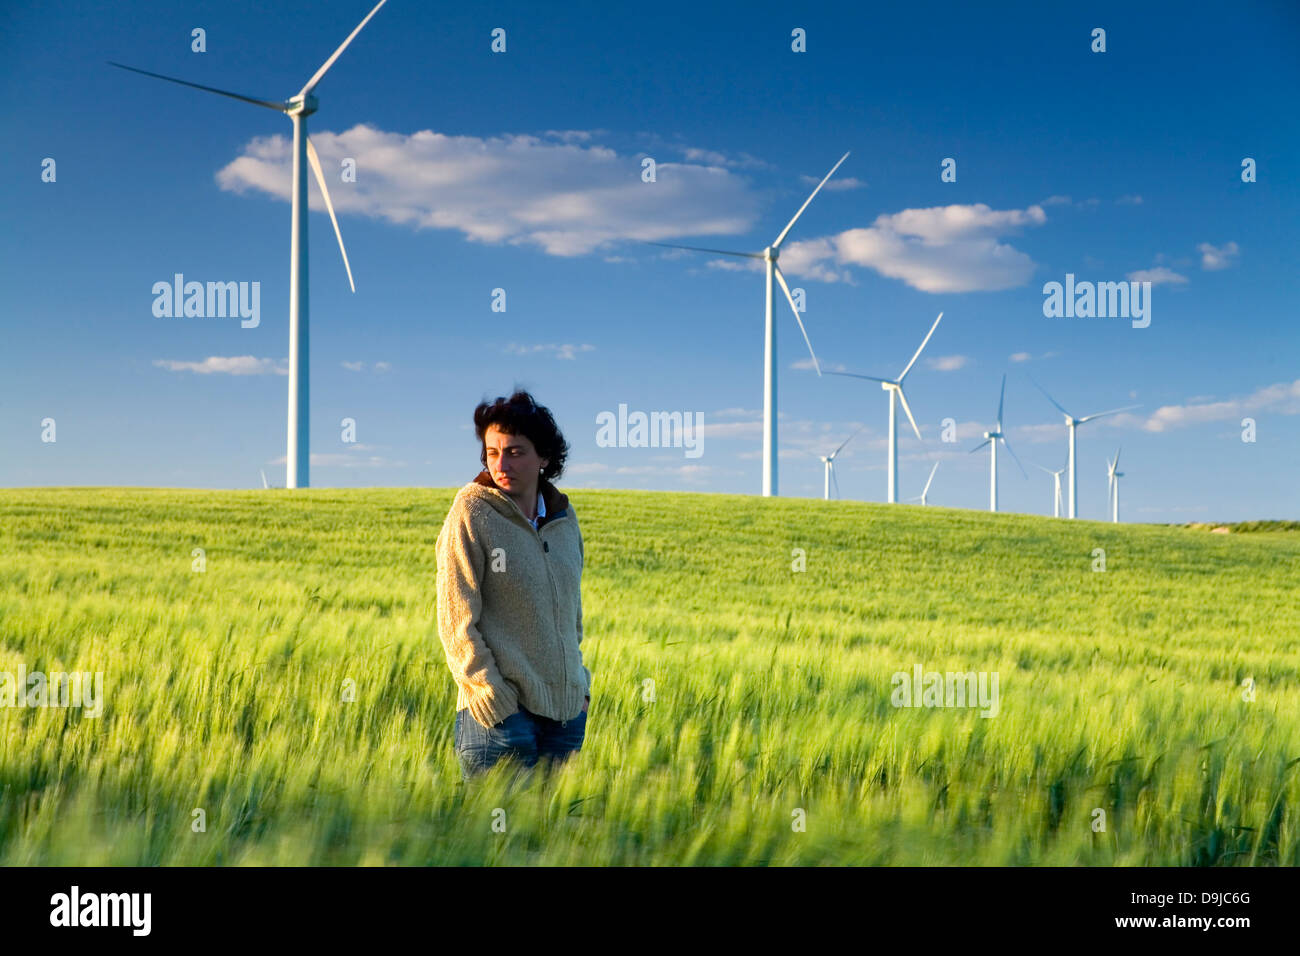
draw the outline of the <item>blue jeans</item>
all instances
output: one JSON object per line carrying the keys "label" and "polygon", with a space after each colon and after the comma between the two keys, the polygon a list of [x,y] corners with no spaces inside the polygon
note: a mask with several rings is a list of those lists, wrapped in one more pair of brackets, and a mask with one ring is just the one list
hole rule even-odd
{"label": "blue jeans", "polygon": [[558,763],[580,750],[585,737],[587,711],[581,711],[577,718],[563,722],[550,719],[521,707],[492,728],[484,728],[465,708],[456,712],[454,733],[455,747],[465,781],[490,768],[503,758],[510,757],[529,768],[536,766],[540,758]]}

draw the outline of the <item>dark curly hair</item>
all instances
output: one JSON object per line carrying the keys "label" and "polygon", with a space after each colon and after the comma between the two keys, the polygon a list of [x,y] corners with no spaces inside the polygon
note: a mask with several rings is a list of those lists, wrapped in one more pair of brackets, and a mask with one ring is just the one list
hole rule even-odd
{"label": "dark curly hair", "polygon": [[482,401],[474,411],[475,434],[480,444],[480,460],[486,469],[485,434],[490,425],[496,425],[501,432],[516,436],[522,435],[532,442],[539,456],[547,459],[548,463],[540,474],[551,482],[561,476],[569,451],[569,446],[557,426],[549,409],[537,404],[529,392],[517,388],[509,398],[498,396],[494,402]]}

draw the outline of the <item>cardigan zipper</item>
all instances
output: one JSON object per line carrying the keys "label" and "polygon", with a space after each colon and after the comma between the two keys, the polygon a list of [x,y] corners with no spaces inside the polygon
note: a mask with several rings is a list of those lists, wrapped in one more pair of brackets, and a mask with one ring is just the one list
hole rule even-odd
{"label": "cardigan zipper", "polygon": [[[563,683],[567,690],[567,654],[557,616],[560,599],[548,557],[549,553],[546,541],[542,536],[539,528],[532,528],[543,547],[543,560],[552,589],[553,605],[553,622],[555,626],[562,664]],[[568,515],[560,515],[552,520],[562,520]],[[561,720],[561,727],[567,727],[567,720]]]}

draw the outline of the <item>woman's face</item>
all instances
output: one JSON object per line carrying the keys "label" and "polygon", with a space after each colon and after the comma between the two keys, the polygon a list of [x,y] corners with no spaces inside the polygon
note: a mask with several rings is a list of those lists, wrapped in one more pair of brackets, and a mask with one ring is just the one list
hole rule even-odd
{"label": "woman's face", "polygon": [[548,464],[548,460],[539,456],[531,440],[522,435],[512,435],[501,431],[496,424],[489,426],[484,435],[486,465],[492,478],[502,490],[518,495],[526,493],[536,486],[540,471]]}

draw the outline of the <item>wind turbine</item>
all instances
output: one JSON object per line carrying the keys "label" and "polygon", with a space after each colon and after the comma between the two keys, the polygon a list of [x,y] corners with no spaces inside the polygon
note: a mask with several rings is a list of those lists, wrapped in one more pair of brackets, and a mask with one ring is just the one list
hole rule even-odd
{"label": "wind turbine", "polygon": [[1119,478],[1124,477],[1124,473],[1117,471],[1121,448],[1117,453],[1113,462],[1108,459],[1108,499],[1112,506],[1112,522],[1119,523]]}
{"label": "wind turbine", "polygon": [[847,151],[825,176],[770,246],[759,252],[742,252],[656,242],[649,244],[679,249],[763,260],[766,265],[765,292],[764,406],[762,496],[778,495],[777,454],[777,420],[776,341],[774,323],[774,278],[779,284],[793,311],[814,362],[814,367],[820,378],[821,370],[788,285],[777,263],[781,244],[816,195],[848,156]]}
{"label": "wind turbine", "polygon": [[265,470],[259,469],[261,476],[264,489],[269,489],[269,485],[264,471]]}
{"label": "wind turbine", "polygon": [[862,429],[861,426],[833,452],[828,456],[818,456],[825,466],[824,483],[824,500],[829,500],[830,481],[834,480],[837,497],[839,497],[838,481],[833,472],[833,463],[835,458],[840,452]]}
{"label": "wind turbine", "polygon": [[1062,500],[1061,483],[1060,476],[1066,470],[1065,468],[1055,471],[1053,471],[1043,466],[1035,464],[1036,467],[1054,477],[1054,517],[1059,518],[1061,509]]}
{"label": "wind turbine", "polygon": [[1004,374],[1001,388],[997,418],[997,423],[994,431],[984,433],[985,441],[970,451],[973,453],[986,445],[990,445],[991,453],[990,494],[990,512],[996,512],[998,503],[997,482],[997,444],[999,439],[1016,462],[1021,471],[1023,476],[1027,476],[1018,458],[1007,441],[1002,431],[1002,418],[1004,402],[1006,375]]}
{"label": "wind turbine", "polygon": [[1048,394],[1031,376],[1031,380],[1048,399],[1065,417],[1068,433],[1068,462],[1067,467],[1069,474],[1068,517],[1072,519],[1077,517],[1076,502],[1076,480],[1077,476],[1076,459],[1076,426],[1098,418],[1141,407],[1140,405],[1132,405],[1079,418],[1075,418]]}
{"label": "wind turbine", "polygon": [[833,374],[859,378],[881,383],[881,388],[889,393],[890,401],[888,444],[888,502],[897,504],[897,405],[900,401],[919,441],[922,437],[916,424],[902,388],[905,377],[917,360],[941,320],[943,312],[940,312],[930,330],[911,360],[899,375],[897,380],[890,380],[852,373],[828,371]]}
{"label": "wind turbine", "polygon": [[927,501],[927,496],[929,488],[939,465],[939,461],[936,461],[924,488],[921,494],[907,500],[919,500],[922,507],[926,506]]}
{"label": "wind turbine", "polygon": [[296,95],[283,102],[254,98],[109,61],[111,65],[145,75],[229,97],[286,114],[293,123],[293,146],[290,266],[288,410],[287,426],[286,488],[309,487],[309,366],[307,190],[306,166],[310,163],[335,231],[352,291],[355,287],[342,238],[316,150],[308,138],[306,118],[318,109],[319,103],[312,91],[352,41],[387,0],[380,1],[307,82]]}

